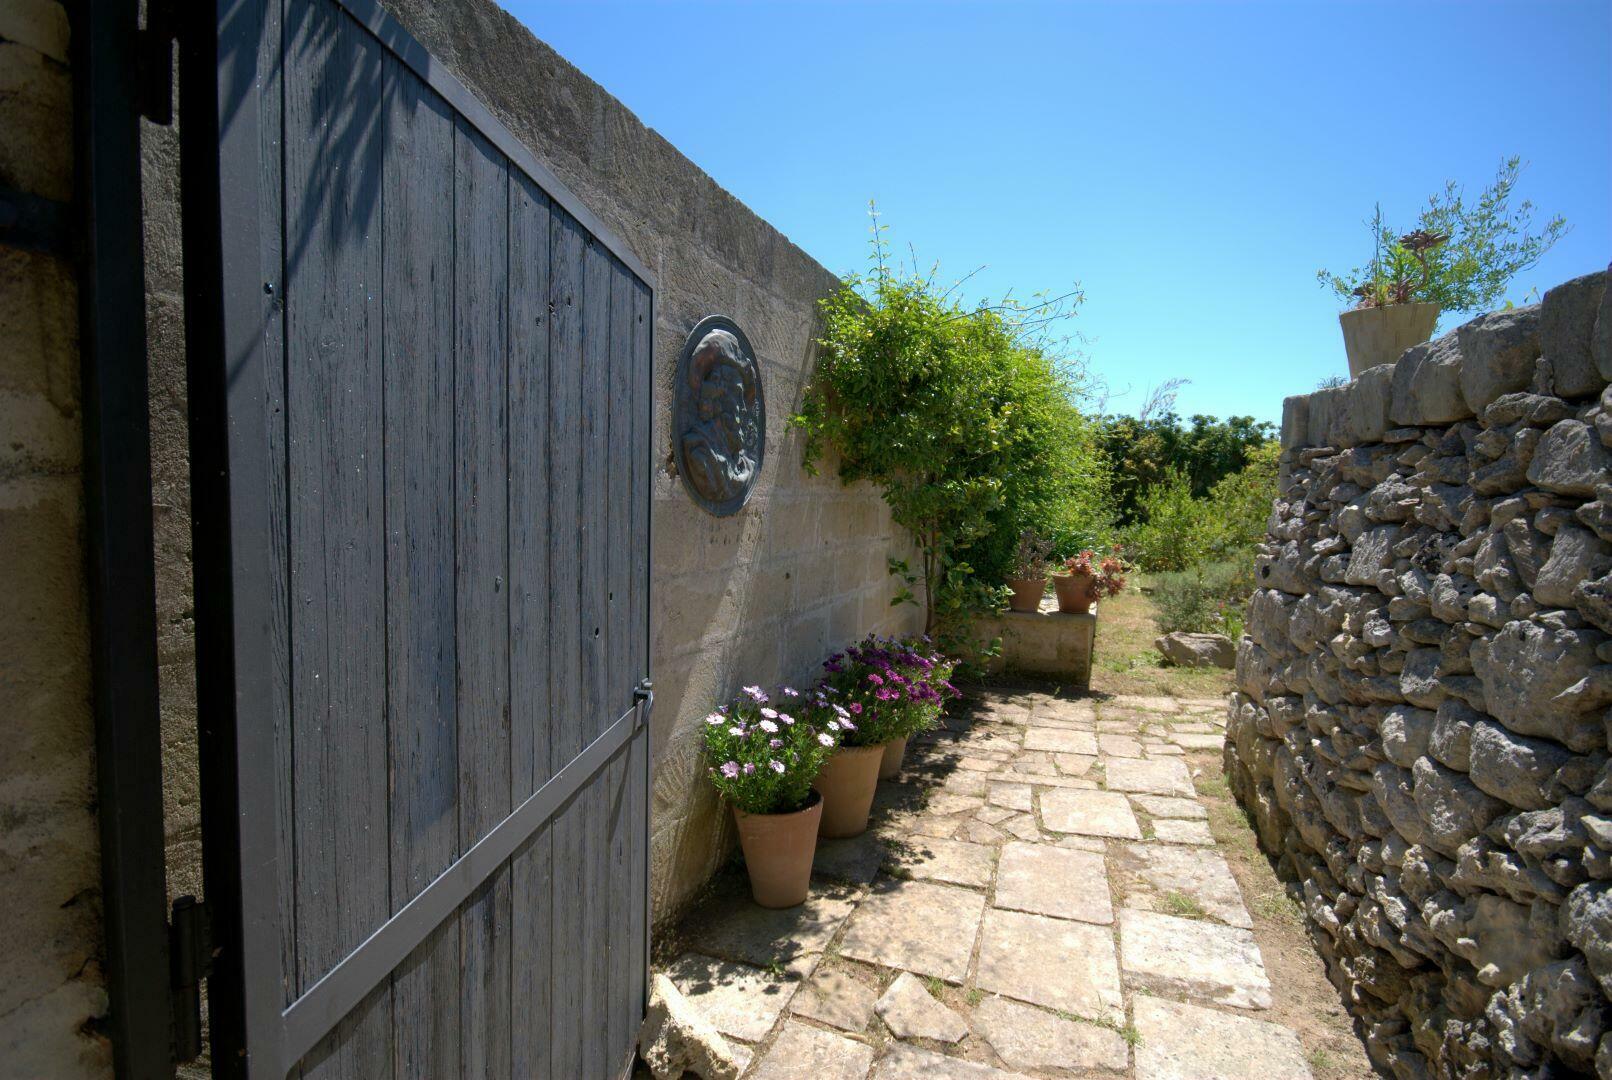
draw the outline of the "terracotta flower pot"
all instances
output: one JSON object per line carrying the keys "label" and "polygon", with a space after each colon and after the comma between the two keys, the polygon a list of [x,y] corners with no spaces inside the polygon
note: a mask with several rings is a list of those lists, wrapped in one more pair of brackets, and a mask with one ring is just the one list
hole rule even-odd
{"label": "terracotta flower pot", "polygon": [[1382,307],[1360,308],[1341,313],[1339,317],[1345,344],[1350,375],[1353,379],[1373,367],[1397,362],[1406,350],[1428,340],[1436,326],[1441,308],[1437,303],[1407,303]]}
{"label": "terracotta flower pot", "polygon": [[894,778],[900,771],[908,739],[904,737],[883,744],[883,753],[878,773],[878,779],[882,780]]}
{"label": "terracotta flower pot", "polygon": [[1035,579],[1009,579],[1006,583],[1012,590],[1013,594],[1009,603],[1010,610],[1017,612],[1033,612],[1038,611],[1047,580],[1043,577]]}
{"label": "terracotta flower pot", "polygon": [[807,898],[812,864],[824,803],[815,790],[802,810],[777,814],[753,814],[733,808],[754,899],[758,905],[768,908],[787,908],[801,904]]}
{"label": "terracotta flower pot", "polygon": [[1092,574],[1072,573],[1056,575],[1052,578],[1060,612],[1071,613],[1089,613],[1097,599],[1095,578]]}
{"label": "terracotta flower pot", "polygon": [[814,784],[824,800],[820,835],[827,838],[844,838],[860,835],[866,828],[885,747],[881,744],[864,747],[841,746],[823,765]]}

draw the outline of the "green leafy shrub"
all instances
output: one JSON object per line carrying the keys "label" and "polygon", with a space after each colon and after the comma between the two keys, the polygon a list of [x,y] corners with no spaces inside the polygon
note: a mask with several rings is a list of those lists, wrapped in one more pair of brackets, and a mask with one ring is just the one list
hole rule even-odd
{"label": "green leafy shrub", "polygon": [[1082,387],[1079,363],[1046,331],[1078,305],[1079,292],[1023,305],[1012,301],[966,309],[929,275],[893,266],[876,222],[870,273],[849,278],[837,293],[821,302],[821,351],[799,415],[792,420],[806,431],[804,463],[809,472],[828,449],[837,450],[842,481],[867,480],[879,486],[896,522],[912,533],[921,554],[915,576],[924,586],[927,631],[952,630],[1002,603],[1015,542],[1032,525],[1064,545],[1106,526],[1107,465],[1075,403]]}
{"label": "green leafy shrub", "polygon": [[1242,627],[1242,606],[1252,591],[1251,568],[1232,561],[1199,564],[1185,571],[1161,573],[1152,580],[1153,599],[1158,612],[1156,620],[1161,632],[1224,633],[1234,638],[1240,635]]}
{"label": "green leafy shrub", "polygon": [[1182,571],[1202,562],[1228,559],[1250,551],[1265,533],[1271,505],[1276,492],[1279,445],[1271,441],[1249,451],[1246,467],[1216,483],[1203,498],[1195,498],[1186,476],[1178,471],[1169,475],[1164,483],[1143,491],[1138,508],[1138,521],[1123,532],[1127,557],[1147,571]]}
{"label": "green leafy shrub", "polygon": [[1200,414],[1184,419],[1169,409],[1174,387],[1168,386],[1155,394],[1154,403],[1160,407],[1144,416],[1104,416],[1092,425],[1093,437],[1111,465],[1111,506],[1121,525],[1138,520],[1141,499],[1145,490],[1167,482],[1179,473],[1187,478],[1193,497],[1206,497],[1215,484],[1247,467],[1252,454],[1273,438],[1274,425],[1248,416],[1234,416],[1223,420]]}

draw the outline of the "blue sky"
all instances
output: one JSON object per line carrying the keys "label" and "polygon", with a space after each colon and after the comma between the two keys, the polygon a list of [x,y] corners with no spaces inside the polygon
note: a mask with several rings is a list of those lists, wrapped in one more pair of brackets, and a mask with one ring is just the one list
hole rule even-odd
{"label": "blue sky", "polygon": [[518,18],[819,261],[838,273],[865,265],[868,201],[876,198],[891,237],[952,278],[986,265],[969,284],[985,295],[1083,286],[1087,299],[1075,324],[1088,338],[1089,365],[1109,386],[1111,411],[1134,411],[1151,385],[1184,377],[1177,411],[1279,418],[1281,398],[1346,370],[1334,299],[1314,283],[1317,268],[1348,269],[1370,257],[1364,220],[1379,199],[1391,221],[1412,222],[1423,200],[1451,178],[1477,192],[1509,153],[1531,162],[1520,187],[1542,212],[1565,214],[1574,229],[1539,265],[1512,284],[1514,300],[1612,260],[1612,3],[1607,0],[1436,3],[1238,2],[1027,3],[518,1],[507,4]]}

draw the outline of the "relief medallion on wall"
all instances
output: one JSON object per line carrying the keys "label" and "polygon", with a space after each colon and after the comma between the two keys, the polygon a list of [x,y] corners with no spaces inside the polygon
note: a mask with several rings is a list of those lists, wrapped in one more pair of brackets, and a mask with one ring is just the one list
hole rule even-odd
{"label": "relief medallion on wall", "polygon": [[701,320],[689,335],[678,363],[672,429],[677,469],[693,501],[718,517],[734,514],[744,506],[763,466],[766,420],[759,364],[743,331],[727,316],[713,315]]}

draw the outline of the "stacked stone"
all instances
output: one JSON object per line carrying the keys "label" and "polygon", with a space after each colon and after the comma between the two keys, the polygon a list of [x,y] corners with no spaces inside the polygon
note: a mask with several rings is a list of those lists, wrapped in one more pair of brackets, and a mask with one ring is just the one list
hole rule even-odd
{"label": "stacked stone", "polygon": [[1281,480],[1238,655],[1226,750],[1227,775],[1284,875],[1295,883],[1332,977],[1357,1014],[1373,1060],[1397,1077],[1538,1077],[1594,1072],[1612,1078],[1612,772],[1607,764],[1612,695],[1612,299],[1604,271],[1551,289],[1539,305],[1485,315],[1346,385],[1285,402]]}

